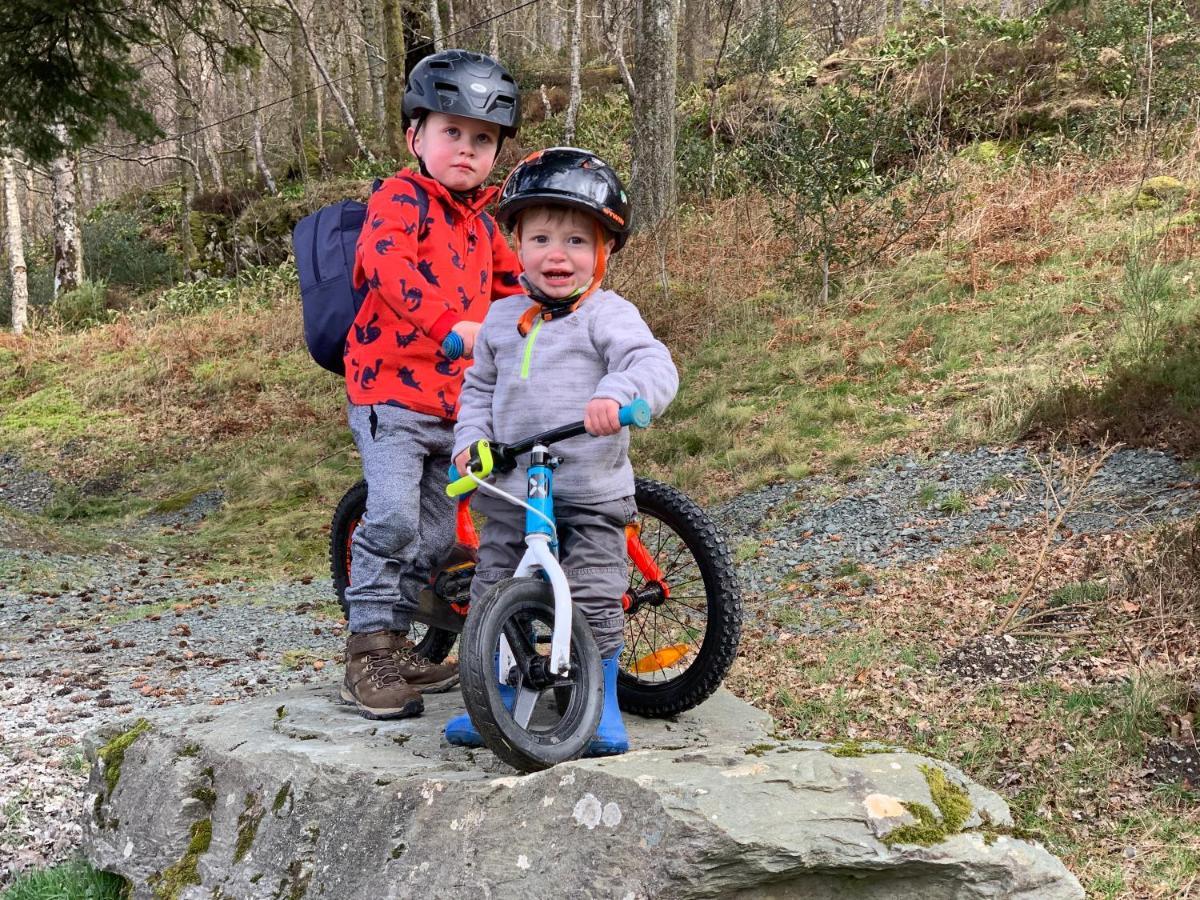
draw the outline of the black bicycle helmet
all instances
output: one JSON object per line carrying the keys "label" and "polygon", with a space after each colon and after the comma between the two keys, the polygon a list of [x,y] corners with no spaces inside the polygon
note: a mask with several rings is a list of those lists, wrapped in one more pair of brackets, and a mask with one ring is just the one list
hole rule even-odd
{"label": "black bicycle helmet", "polygon": [[631,207],[618,175],[608,164],[589,151],[568,147],[555,147],[533,153],[516,166],[505,181],[500,193],[497,218],[506,229],[513,231],[517,214],[528,207],[542,205],[563,205],[582,210],[594,217],[614,236],[614,253],[622,248],[630,231]]}
{"label": "black bicycle helmet", "polygon": [[411,122],[418,123],[429,111],[457,115],[500,125],[502,139],[516,135],[520,120],[519,92],[515,81],[506,69],[490,56],[459,49],[450,49],[425,57],[412,70],[407,81],[402,103],[402,115]]}

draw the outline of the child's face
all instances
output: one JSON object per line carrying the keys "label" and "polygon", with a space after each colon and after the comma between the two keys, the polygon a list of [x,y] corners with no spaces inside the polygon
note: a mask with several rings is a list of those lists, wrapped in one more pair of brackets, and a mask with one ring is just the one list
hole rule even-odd
{"label": "child's face", "polygon": [[419,130],[413,126],[408,129],[407,138],[410,151],[422,160],[431,176],[449,189],[456,191],[469,191],[482,184],[492,169],[495,159],[501,128],[495,124],[460,116],[434,112],[427,115]]}
{"label": "child's face", "polygon": [[[554,299],[563,299],[586,287],[592,279],[596,262],[596,228],[594,220],[582,212],[563,208],[531,208],[521,216],[518,254],[526,276],[539,291]],[[610,252],[614,242],[610,241],[606,243]]]}

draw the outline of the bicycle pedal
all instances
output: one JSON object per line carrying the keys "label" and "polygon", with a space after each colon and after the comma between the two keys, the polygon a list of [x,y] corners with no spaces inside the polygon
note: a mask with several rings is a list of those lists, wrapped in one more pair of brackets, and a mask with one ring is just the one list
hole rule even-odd
{"label": "bicycle pedal", "polygon": [[475,563],[464,563],[440,572],[434,582],[435,593],[441,598],[454,601],[468,594],[474,575]]}

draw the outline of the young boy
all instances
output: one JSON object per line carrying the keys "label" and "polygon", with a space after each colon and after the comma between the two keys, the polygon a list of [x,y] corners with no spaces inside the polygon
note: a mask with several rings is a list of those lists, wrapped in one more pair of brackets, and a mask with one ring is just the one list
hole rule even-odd
{"label": "young boy", "polygon": [[[613,292],[600,290],[608,256],[621,248],[629,231],[629,204],[615,171],[591,153],[573,148],[554,148],[532,154],[513,170],[502,189],[498,218],[516,237],[526,293],[493,303],[475,342],[476,362],[466,374],[454,444],[456,467],[465,472],[471,445],[482,439],[507,442],[583,418],[589,434],[558,443],[553,450],[566,460],[555,476],[555,507],[561,558],[575,605],[585,613],[603,658],[605,700],[602,720],[588,755],[622,753],[629,744],[615,696],[624,620],[621,598],[629,584],[624,526],[635,517],[634,476],[628,456],[629,435],[618,423],[618,408],[641,396],[660,415],[678,390],[678,376],[668,349],[652,335],[634,305]],[[524,510],[479,490],[471,503],[486,518],[471,595],[476,600],[497,582],[511,576],[524,551]],[[449,742],[477,747],[482,739],[464,714],[445,726]],[[495,486],[523,498],[525,471],[521,467],[496,477]]]}
{"label": "young boy", "polygon": [[345,345],[350,424],[369,487],[367,507],[351,545],[351,583],[346,592],[350,632],[341,697],[370,719],[415,716],[423,711],[422,691],[447,690],[458,682],[457,666],[432,664],[417,655],[407,637],[419,592],[454,543],[455,507],[443,492],[465,362],[448,360],[440,348],[448,334],[457,332],[468,360],[490,300],[519,292],[519,262],[483,208],[495,198],[496,188],[482,188],[504,139],[517,133],[520,100],[515,82],[504,68],[490,57],[461,50],[448,50],[425,58],[411,71],[403,99],[408,148],[419,163],[419,172],[406,168],[384,182],[369,200],[365,226],[357,244],[355,282],[370,287]]}

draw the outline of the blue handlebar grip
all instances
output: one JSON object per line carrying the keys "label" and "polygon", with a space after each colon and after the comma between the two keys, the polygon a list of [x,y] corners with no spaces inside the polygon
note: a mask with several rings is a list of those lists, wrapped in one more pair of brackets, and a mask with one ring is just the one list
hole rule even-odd
{"label": "blue handlebar grip", "polygon": [[442,343],[442,353],[450,360],[454,360],[460,358],[463,354],[465,347],[462,337],[456,332],[452,331],[447,334]]}
{"label": "blue handlebar grip", "polygon": [[649,426],[652,416],[650,405],[643,398],[637,398],[627,405],[619,409],[619,421],[622,426],[631,426],[642,428]]}

